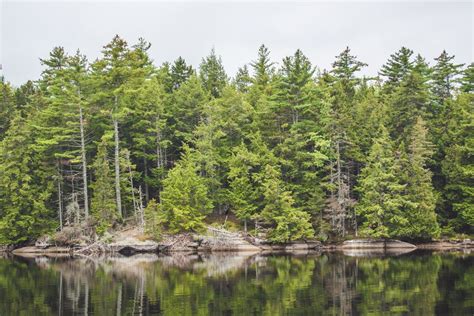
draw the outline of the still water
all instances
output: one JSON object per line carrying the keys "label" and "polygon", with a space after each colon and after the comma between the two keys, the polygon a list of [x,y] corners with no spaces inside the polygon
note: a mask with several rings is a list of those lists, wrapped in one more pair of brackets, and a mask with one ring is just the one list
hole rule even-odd
{"label": "still water", "polygon": [[76,258],[24,258],[16,257],[0,258],[0,315],[202,315],[457,315],[474,315],[474,254],[460,253],[436,253],[416,251],[408,254],[390,256],[332,253],[289,255],[265,255],[219,254],[158,256],[154,255],[138,255],[130,257]]}

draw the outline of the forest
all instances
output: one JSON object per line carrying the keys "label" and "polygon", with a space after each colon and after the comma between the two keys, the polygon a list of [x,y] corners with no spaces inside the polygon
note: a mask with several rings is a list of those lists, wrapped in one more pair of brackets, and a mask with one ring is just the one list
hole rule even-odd
{"label": "forest", "polygon": [[474,235],[474,64],[456,64],[455,56],[443,50],[435,60],[428,60],[405,46],[394,52],[374,77],[361,76],[360,72],[370,61],[360,61],[348,47],[336,56],[331,69],[321,70],[300,50],[278,62],[271,59],[271,50],[263,45],[259,47],[254,60],[241,67],[233,77],[226,73],[221,57],[212,49],[195,70],[182,57],[156,66],[149,55],[150,43],[141,38],[133,45],[116,35],[103,49],[100,57],[90,62],[80,51],[70,53],[58,46],[40,60],[43,68],[40,79],[15,87],[2,77],[0,84],[0,244],[24,244],[71,226],[98,237],[126,225],[136,225],[152,238],[159,238],[164,233],[196,232],[213,223],[220,223],[228,228],[253,233],[264,232],[269,240],[276,243],[307,239],[332,240],[357,236],[418,241]]}

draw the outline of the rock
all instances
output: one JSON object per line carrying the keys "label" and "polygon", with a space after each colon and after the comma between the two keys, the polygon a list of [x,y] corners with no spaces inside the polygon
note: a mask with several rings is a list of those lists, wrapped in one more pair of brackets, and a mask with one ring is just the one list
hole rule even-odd
{"label": "rock", "polygon": [[12,251],[13,254],[40,254],[59,253],[70,253],[72,249],[65,247],[57,247],[41,248],[34,246],[28,246],[30,247],[26,247],[18,248]]}
{"label": "rock", "polygon": [[464,239],[462,242],[463,246],[464,245],[472,246],[473,244],[473,242],[469,239]]}
{"label": "rock", "polygon": [[118,252],[123,254],[144,253],[153,253],[158,251],[159,247],[158,243],[151,240],[142,241],[132,237],[127,237],[129,238],[122,239],[118,241],[111,243],[108,246],[111,252]]}
{"label": "rock", "polygon": [[199,238],[201,241],[199,246],[196,250],[203,251],[242,251],[257,252],[261,250],[261,248],[252,244],[240,236],[236,234],[235,236],[200,236]]}
{"label": "rock", "polygon": [[292,251],[307,250],[309,249],[308,244],[304,242],[293,242],[295,243],[290,243],[285,245],[285,250],[288,251]]}
{"label": "rock", "polygon": [[411,248],[415,249],[416,247],[415,245],[397,240],[370,239],[357,239],[345,241],[342,245],[342,249],[387,249],[389,248],[393,249],[406,248]]}
{"label": "rock", "polygon": [[320,250],[322,247],[322,243],[319,241],[307,241],[308,249],[315,250]]}

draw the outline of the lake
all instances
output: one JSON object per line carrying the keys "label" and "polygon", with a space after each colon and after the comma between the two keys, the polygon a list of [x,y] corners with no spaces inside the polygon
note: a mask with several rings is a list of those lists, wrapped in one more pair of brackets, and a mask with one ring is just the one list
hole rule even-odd
{"label": "lake", "polygon": [[388,256],[361,254],[326,253],[283,255],[217,254],[159,256],[146,254],[129,257],[36,258],[6,257],[0,258],[0,315],[225,315],[457,315],[474,315],[474,253],[439,253],[417,250],[411,253]]}

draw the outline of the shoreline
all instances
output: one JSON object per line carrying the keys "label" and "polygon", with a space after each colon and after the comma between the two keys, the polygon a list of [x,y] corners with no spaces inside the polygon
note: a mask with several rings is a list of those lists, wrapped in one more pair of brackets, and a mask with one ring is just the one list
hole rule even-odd
{"label": "shoreline", "polygon": [[149,240],[137,242],[126,241],[107,244],[100,244],[100,248],[94,248],[94,244],[79,246],[58,246],[54,245],[42,246],[29,246],[14,248],[6,246],[0,246],[0,253],[23,255],[53,255],[66,256],[104,254],[119,254],[127,256],[143,253],[171,255],[176,254],[217,253],[294,253],[345,252],[351,255],[378,254],[399,254],[406,253],[416,250],[450,251],[474,249],[474,242],[469,240],[459,241],[439,241],[411,244],[395,240],[389,240],[383,241],[379,240],[361,239],[349,240],[342,243],[332,243],[324,244],[320,242],[312,241],[291,242],[282,244],[254,243],[243,243],[241,239],[232,244],[219,244],[220,240],[216,239],[198,240],[194,235],[194,239],[188,239],[178,245],[155,242]]}

